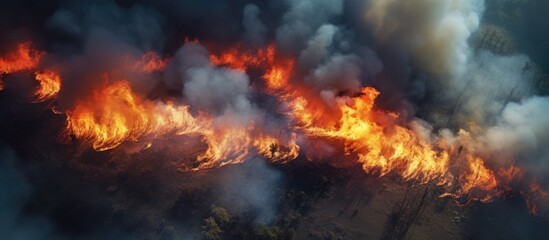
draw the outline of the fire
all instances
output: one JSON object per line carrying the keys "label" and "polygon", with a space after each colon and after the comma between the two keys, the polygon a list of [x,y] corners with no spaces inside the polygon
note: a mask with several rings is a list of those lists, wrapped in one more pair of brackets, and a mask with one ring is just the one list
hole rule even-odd
{"label": "fire", "polygon": [[248,52],[240,50],[239,46],[230,49],[226,51],[219,55],[210,55],[211,62],[215,65],[226,65],[232,68],[244,71],[248,70],[251,67],[260,67],[266,64],[273,63],[274,59],[275,51],[275,45],[271,45],[264,49],[259,49],[255,52]]}
{"label": "fire", "polygon": [[419,139],[408,129],[398,126],[384,126],[374,121],[375,114],[384,114],[373,110],[375,98],[379,95],[378,91],[372,88],[364,88],[361,96],[352,99],[351,103],[342,105],[340,109],[341,116],[339,121],[331,123],[328,127],[311,126],[304,129],[309,135],[339,139],[344,142],[347,154],[356,153],[361,164],[366,172],[378,172],[383,176],[390,172],[397,172],[406,180],[413,179],[425,183],[439,177],[443,176],[448,165],[449,156],[445,152],[440,153],[431,148],[428,144]]}
{"label": "fire", "polygon": [[542,188],[539,184],[534,182],[529,185],[527,189],[523,194],[523,195],[527,195],[525,197],[526,204],[531,213],[535,215],[539,215],[541,211],[538,203],[541,202],[547,204],[548,201],[549,203],[549,191],[546,190]]}
{"label": "fire", "polygon": [[48,70],[35,72],[35,78],[39,83],[38,87],[34,93],[34,98],[35,98],[33,102],[42,102],[55,97],[61,88],[61,78],[59,74],[51,69],[46,69]]}
{"label": "fire", "polygon": [[33,49],[31,46],[31,42],[25,42],[17,45],[17,48],[13,51],[8,53],[4,56],[0,57],[0,90],[4,90],[4,84],[2,79],[2,75],[9,74],[21,71],[29,70],[35,68],[39,63],[43,53]]}
{"label": "fire", "polygon": [[197,156],[197,159],[200,163],[200,165],[192,170],[209,169],[224,166],[228,164],[235,164],[244,162],[249,155],[249,147],[251,143],[251,139],[249,131],[251,129],[240,127],[230,127],[226,128],[220,127],[222,128],[210,129],[203,132],[203,140],[208,146],[207,150],[203,153]]}
{"label": "fire", "polygon": [[[467,149],[458,143],[447,144],[438,139],[424,139],[413,130],[397,123],[401,121],[398,114],[377,109],[376,100],[381,93],[372,87],[365,87],[356,95],[335,97],[334,102],[328,102],[302,81],[296,81],[295,60],[278,54],[273,44],[265,48],[249,51],[237,46],[219,54],[210,54],[210,61],[215,65],[245,71],[263,72],[262,77],[265,89],[261,92],[276,98],[279,103],[277,111],[288,119],[279,135],[269,133],[253,122],[242,125],[232,125],[195,109],[191,110],[189,106],[168,101],[153,100],[133,91],[129,80],[111,81],[109,74],[105,75],[104,84],[97,88],[85,99],[76,100],[75,106],[64,112],[67,122],[63,134],[67,139],[77,140],[90,145],[97,151],[105,151],[115,148],[128,141],[144,141],[149,149],[152,139],[177,135],[189,135],[201,140],[206,147],[190,166],[182,165],[181,170],[190,171],[220,167],[229,164],[241,163],[254,156],[261,156],[275,163],[286,163],[299,157],[301,149],[301,140],[313,145],[317,139],[342,146],[346,159],[351,159],[367,173],[383,176],[388,175],[397,176],[404,180],[421,184],[434,183],[446,191],[441,197],[449,196],[461,202],[477,201],[488,202],[510,190],[514,180],[525,175],[515,166],[497,168],[472,149]],[[30,43],[18,44],[17,50],[0,58],[0,75],[36,68],[43,53],[31,49]],[[58,72],[51,68],[34,72],[39,85],[34,91],[35,103],[54,98],[62,88],[62,80]],[[129,60],[129,70],[139,73],[152,73],[164,71],[170,59],[164,59],[154,52],[148,52],[138,59]],[[549,194],[538,185],[534,184],[520,193],[549,201]],[[461,130],[459,136],[463,135],[462,143],[473,141],[469,133]],[[534,213],[539,210],[528,197],[527,203]]]}
{"label": "fire", "polygon": [[7,74],[30,69],[35,68],[38,64],[43,54],[40,52],[33,49],[30,42],[25,42],[17,45],[16,51],[11,52],[0,58],[0,74]]}
{"label": "fire", "polygon": [[136,141],[143,137],[150,135],[154,136],[163,135],[171,133],[179,135],[197,132],[200,127],[196,119],[190,114],[187,106],[177,106],[173,103],[154,102],[141,98],[134,93],[126,80],[115,82],[101,90],[95,91],[90,99],[79,101],[74,109],[67,112],[67,120],[66,133],[75,137],[91,143],[95,150],[102,151],[112,149],[127,141]]}
{"label": "fire", "polygon": [[[265,142],[259,139],[252,140],[254,125],[248,127],[228,126],[214,122],[212,118],[204,115],[194,116],[189,112],[189,107],[184,105],[178,106],[170,102],[154,102],[143,98],[133,92],[128,81],[122,80],[111,83],[107,82],[103,88],[95,91],[89,99],[77,102],[76,107],[72,110],[66,112],[67,120],[65,135],[90,143],[95,150],[104,151],[112,149],[127,141],[135,141],[162,136],[177,135],[194,135],[200,138],[207,147],[205,151],[197,156],[198,165],[190,168],[180,168],[184,170],[198,170],[219,167],[229,164],[241,163],[252,155],[250,149],[254,146],[262,147],[278,143],[274,139],[267,136]],[[281,160],[292,155],[297,156],[298,147],[294,144],[291,149],[291,153],[282,153],[280,149],[273,158]]]}
{"label": "fire", "polygon": [[[467,152],[460,154],[455,151],[456,147],[445,149],[419,138],[413,130],[395,124],[398,119],[398,114],[376,110],[375,101],[381,92],[366,86],[358,97],[341,97],[335,106],[330,106],[314,95],[304,86],[294,85],[290,82],[293,72],[294,61],[277,57],[273,49],[270,45],[266,50],[258,51],[255,55],[248,52],[240,52],[236,49],[231,49],[218,56],[211,57],[213,63],[233,67],[244,71],[249,68],[260,66],[266,71],[263,76],[269,94],[276,96],[283,104],[281,111],[294,121],[293,129],[312,139],[320,138],[342,143],[346,155],[353,157],[366,173],[377,173],[380,177],[389,174],[397,175],[407,181],[412,181],[424,184],[432,182],[445,188],[449,192],[441,196],[451,196],[457,199],[465,197],[470,200],[489,201],[502,193],[498,175],[487,167],[484,159]],[[264,138],[256,145],[262,155],[275,160],[279,156],[287,161],[297,157],[299,149],[295,141],[290,144],[290,150],[279,154],[280,145],[277,138]]]}
{"label": "fire", "polygon": [[166,68],[167,62],[166,60],[161,58],[156,52],[150,51],[144,54],[140,59],[136,61],[131,64],[131,69],[138,72],[150,73],[162,71]]}
{"label": "fire", "polygon": [[375,110],[374,105],[379,92],[371,87],[363,88],[361,95],[350,99],[338,107],[338,118],[331,120],[311,111],[305,98],[297,98],[292,103],[289,114],[297,121],[299,127],[307,136],[325,138],[342,142],[345,147],[345,154],[354,156],[357,161],[367,173],[376,173],[382,176],[389,174],[395,174],[408,181],[414,181],[424,184],[430,182],[449,188],[458,181],[458,186],[451,195],[457,198],[469,194],[474,191],[480,191],[478,199],[482,201],[487,201],[491,199],[493,194],[497,192],[499,187],[494,173],[485,166],[481,158],[468,155],[464,156],[465,163],[460,164],[461,174],[455,174],[450,171],[451,166],[457,163],[459,157],[451,157],[454,153],[449,150],[438,149],[426,141],[421,139],[411,130],[395,124],[382,123],[375,120],[381,118],[397,120],[398,115]]}
{"label": "fire", "polygon": [[274,162],[283,163],[290,161],[297,158],[301,149],[297,143],[297,134],[292,133],[289,140],[286,144],[283,144],[281,140],[277,138],[271,136],[265,135],[259,136],[255,138],[253,143],[259,154],[270,160]]}

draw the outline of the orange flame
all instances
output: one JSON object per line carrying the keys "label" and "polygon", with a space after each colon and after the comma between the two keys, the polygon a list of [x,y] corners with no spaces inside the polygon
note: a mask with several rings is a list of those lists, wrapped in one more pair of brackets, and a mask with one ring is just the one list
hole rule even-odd
{"label": "orange flame", "polygon": [[[472,149],[464,148],[457,143],[448,144],[436,139],[424,139],[412,129],[399,125],[399,114],[376,109],[376,100],[381,92],[366,86],[358,95],[337,97],[336,101],[328,103],[309,87],[292,81],[295,61],[277,55],[275,47],[271,46],[254,52],[243,51],[236,47],[218,55],[213,54],[209,57],[213,64],[245,71],[253,69],[262,70],[267,93],[277,98],[281,104],[278,110],[289,118],[289,137],[273,136],[265,133],[251,122],[248,126],[233,126],[218,122],[215,118],[201,114],[197,117],[191,114],[188,106],[178,106],[171,103],[153,102],[135,94],[127,81],[115,82],[95,92],[89,101],[78,102],[74,110],[67,112],[68,124],[65,132],[90,143],[98,151],[112,149],[127,141],[135,141],[144,138],[170,134],[192,134],[200,137],[207,146],[206,150],[198,155],[193,167],[182,167],[181,170],[196,170],[212,168],[242,162],[256,153],[274,162],[287,162],[299,157],[300,149],[297,139],[324,139],[344,146],[344,153],[362,167],[365,172],[380,175],[395,175],[405,180],[422,184],[431,183],[441,186],[446,191],[441,197],[449,196],[457,200],[488,202],[508,191],[512,181],[522,174],[516,166],[497,169]],[[136,64],[147,71],[162,71],[166,62],[153,53]],[[533,186],[528,192],[534,191],[544,197],[549,195],[540,188]],[[467,142],[471,136],[461,129],[460,141]]]}
{"label": "orange flame", "polygon": [[35,68],[38,64],[40,60],[43,55],[44,54],[31,48],[31,42],[25,42],[17,45],[16,50],[8,53],[4,56],[0,57],[0,90],[4,90],[4,85],[2,75],[7,74],[28,70]]}
{"label": "orange flame", "polygon": [[[268,145],[260,140],[256,140],[252,142],[254,125],[246,127],[226,126],[214,123],[213,119],[204,115],[197,117],[192,116],[188,106],[177,106],[172,103],[153,102],[142,98],[135,94],[127,81],[121,80],[110,84],[99,90],[94,92],[90,99],[78,102],[73,110],[67,112],[67,123],[64,135],[80,139],[91,144],[95,150],[100,151],[110,150],[127,141],[137,141],[149,137],[167,136],[171,134],[178,135],[195,135],[200,137],[207,146],[207,150],[197,156],[198,165],[190,168],[182,167],[181,170],[198,170],[219,167],[229,164],[241,163],[249,157],[252,146],[263,146]],[[282,159],[290,153],[277,154],[276,159]],[[296,152],[296,146],[293,146],[292,151]]]}
{"label": "orange flame", "polygon": [[241,51],[238,46],[230,49],[226,51],[219,55],[210,55],[211,62],[215,65],[225,65],[229,67],[243,71],[247,70],[251,67],[260,67],[265,65],[274,61],[275,48],[273,44],[265,49],[259,49],[255,52],[249,52]]}
{"label": "orange flame", "polygon": [[0,74],[7,74],[30,69],[35,68],[38,64],[43,54],[31,48],[31,42],[25,42],[17,45],[17,49],[0,58]]}
{"label": "orange flame", "polygon": [[527,196],[525,198],[526,204],[532,214],[536,215],[540,215],[540,208],[538,202],[542,202],[546,204],[549,202],[549,191],[542,189],[542,187],[537,183],[531,183],[528,187],[528,189],[522,194]]}
{"label": "orange flame", "polygon": [[59,74],[51,69],[46,69],[48,70],[35,72],[35,78],[39,83],[38,87],[34,93],[34,98],[35,98],[33,102],[42,102],[55,97],[61,88],[61,78]]}
{"label": "orange flame", "polygon": [[[266,49],[254,54],[231,49],[218,56],[211,56],[213,64],[225,65],[245,71],[250,67],[262,66],[266,72],[263,76],[269,93],[279,98],[284,105],[283,112],[295,122],[294,130],[299,131],[311,138],[322,138],[343,143],[346,155],[353,156],[367,173],[376,173],[380,175],[395,174],[405,180],[423,183],[433,182],[446,188],[449,192],[441,196],[451,196],[457,199],[464,197],[470,200],[489,201],[498,195],[502,194],[505,187],[500,184],[507,181],[497,181],[501,177],[487,167],[483,159],[465,151],[461,156],[455,146],[445,149],[419,138],[415,132],[394,123],[398,118],[398,114],[375,110],[375,101],[380,92],[370,87],[363,88],[361,94],[355,97],[342,97],[336,107],[330,107],[304,87],[290,83],[294,62],[290,59],[277,59],[273,45]],[[267,138],[257,145],[260,153],[265,156],[276,159],[276,154],[268,154],[278,147],[276,138]],[[287,159],[295,159],[300,146],[296,146],[283,157]],[[457,172],[451,170],[458,168]]]}
{"label": "orange flame", "polygon": [[91,143],[94,149],[101,151],[112,149],[129,140],[136,141],[145,136],[150,135],[162,135],[171,133],[180,135],[193,133],[198,131],[199,125],[196,119],[192,117],[188,110],[188,106],[177,106],[170,102],[166,103],[154,102],[142,99],[134,94],[127,81],[118,81],[100,91],[95,91],[92,97],[86,101],[79,101],[75,109],[67,112],[67,120],[66,133],[75,137]]}
{"label": "orange flame", "polygon": [[166,60],[161,58],[156,52],[150,51],[144,54],[140,59],[132,64],[131,65],[131,69],[135,71],[147,73],[150,73],[162,71],[166,68],[167,62]]}
{"label": "orange flame", "polygon": [[280,139],[271,136],[265,135],[261,135],[255,138],[253,144],[257,150],[259,154],[268,159],[274,162],[284,163],[297,158],[301,149],[297,143],[297,134],[292,133],[289,141],[284,145]]}
{"label": "orange flame", "polygon": [[249,130],[250,129],[239,127],[226,128],[208,129],[202,132],[203,136],[203,140],[208,146],[207,150],[203,153],[197,156],[197,160],[200,162],[199,166],[192,169],[194,171],[202,169],[207,169],[219,167],[229,164],[243,163],[249,155],[249,148],[251,141]]}

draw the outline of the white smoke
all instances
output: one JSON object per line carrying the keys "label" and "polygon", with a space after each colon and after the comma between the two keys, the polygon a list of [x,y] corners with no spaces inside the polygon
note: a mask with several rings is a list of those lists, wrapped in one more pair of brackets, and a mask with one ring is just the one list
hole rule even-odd
{"label": "white smoke", "polygon": [[[489,161],[489,165],[511,166],[516,165],[525,171],[525,180],[539,182],[545,189],[549,180],[545,175],[549,169],[549,113],[549,98],[535,95],[534,77],[531,61],[527,55],[517,54],[504,56],[495,54],[485,49],[474,49],[469,45],[470,39],[479,27],[484,8],[484,0],[413,0],[409,1],[387,0],[370,0],[365,19],[373,28],[374,36],[381,45],[400,48],[406,52],[412,62],[408,63],[412,68],[416,67],[430,79],[427,83],[432,92],[430,118],[435,121],[435,126],[468,130],[455,132],[448,129],[439,130],[438,134],[432,134],[435,128],[425,121],[419,120],[413,122],[412,126],[419,136],[430,141],[436,139],[446,146],[463,146],[469,151],[481,154]],[[541,200],[533,196],[533,201]],[[538,205],[546,208],[544,203]]]}
{"label": "white smoke", "polygon": [[532,95],[533,91],[533,77],[523,69],[528,65],[530,61],[528,57],[523,55],[500,56],[484,50],[469,58],[465,67],[466,71],[456,76],[455,79],[448,81],[441,97],[446,99],[453,104],[448,117],[453,118],[453,122],[463,125],[473,122],[480,125],[488,125],[493,124],[496,116],[500,115],[506,104],[510,102],[519,100]]}
{"label": "white smoke", "polygon": [[493,154],[495,158],[513,163],[514,162],[520,165],[529,167],[530,173],[545,180],[548,180],[546,174],[549,169],[549,111],[549,98],[535,96],[526,99],[518,103],[510,103],[506,106],[498,120],[497,124],[489,128],[486,133],[485,140],[488,147]]}
{"label": "white smoke", "polygon": [[377,39],[384,44],[396,45],[409,52],[415,63],[426,72],[440,76],[446,76],[463,72],[471,54],[471,50],[467,42],[472,33],[478,29],[481,17],[484,10],[484,0],[411,0],[407,1],[391,0],[371,0],[366,15],[366,19],[372,26]]}
{"label": "white smoke", "polygon": [[[230,125],[245,127],[259,119],[262,118],[262,112],[251,102],[250,95],[250,84],[248,75],[240,71],[222,67],[216,67],[210,62],[207,49],[197,43],[187,43],[177,53],[170,70],[176,72],[176,81],[181,81],[183,95],[192,109],[200,109],[216,116],[219,122]],[[168,79],[168,81],[173,81],[173,79]]]}

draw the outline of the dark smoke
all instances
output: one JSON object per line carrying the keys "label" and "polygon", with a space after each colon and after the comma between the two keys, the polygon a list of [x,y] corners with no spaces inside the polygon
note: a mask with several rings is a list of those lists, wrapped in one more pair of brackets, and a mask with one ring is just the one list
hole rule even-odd
{"label": "dark smoke", "polygon": [[12,150],[2,145],[0,152],[2,159],[0,163],[0,227],[0,232],[5,239],[54,239],[55,235],[52,231],[52,226],[48,219],[42,216],[32,216],[25,214],[24,207],[28,203],[33,191],[32,186],[27,179],[25,175],[24,170],[20,169],[16,166],[17,160]]}

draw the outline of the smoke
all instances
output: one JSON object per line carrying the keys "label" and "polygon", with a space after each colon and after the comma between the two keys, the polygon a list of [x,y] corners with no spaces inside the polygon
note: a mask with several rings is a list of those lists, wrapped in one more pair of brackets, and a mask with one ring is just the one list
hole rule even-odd
{"label": "smoke", "polygon": [[274,219],[277,214],[278,195],[279,189],[283,187],[283,179],[282,173],[270,166],[260,159],[253,159],[224,173],[220,180],[219,198],[223,206],[228,206],[231,211],[236,214],[240,214],[249,213],[253,216],[254,220],[266,224],[270,224]]}
{"label": "smoke", "polygon": [[381,44],[401,48],[410,56],[408,65],[422,73],[427,75],[429,80],[428,85],[432,95],[430,118],[439,126],[452,125],[464,128],[471,123],[484,126],[493,124],[495,120],[494,116],[499,115],[506,104],[510,101],[517,101],[534,93],[532,74],[526,69],[530,63],[529,57],[522,55],[501,56],[482,49],[473,49],[470,44],[472,36],[478,29],[484,9],[484,1],[474,0],[455,0],[433,1],[428,0],[408,1],[381,1],[371,0],[366,15],[366,20],[373,28],[374,35]]}
{"label": "smoke", "polygon": [[207,111],[217,116],[222,116],[225,123],[245,126],[253,120],[258,113],[249,98],[249,77],[243,72],[226,68],[218,68],[212,65],[209,61],[207,49],[197,44],[190,43],[182,47],[176,55],[181,58],[175,60],[183,63],[178,65],[183,82],[183,95],[187,99],[190,106]]}
{"label": "smoke", "polygon": [[276,40],[282,50],[295,52],[303,49],[306,45],[309,39],[317,30],[323,24],[328,23],[330,19],[341,14],[343,9],[343,1],[337,0],[336,1],[326,0],[315,1],[309,0],[297,0],[299,1],[286,0],[285,2],[288,6],[288,11],[283,15],[282,19],[283,23],[276,29]]}
{"label": "smoke", "polygon": [[549,182],[546,173],[549,169],[549,165],[546,161],[549,157],[549,119],[549,115],[546,110],[549,108],[549,98],[534,96],[523,100],[517,103],[513,102],[506,105],[497,121],[495,125],[487,129],[485,141],[491,152],[495,154],[494,158],[505,161],[511,162],[515,162],[521,165],[526,166],[530,169],[530,173],[544,182]]}
{"label": "smoke", "polygon": [[476,0],[454,0],[434,1],[428,0],[406,1],[384,1],[370,0],[366,15],[366,20],[372,28],[375,37],[381,46],[399,48],[406,53],[402,61],[416,71],[427,76],[427,81],[418,81],[420,89],[426,84],[429,98],[422,102],[428,110],[426,116],[432,123],[420,121],[418,133],[428,139],[432,137],[432,131],[436,128],[464,129],[472,132],[474,137],[459,131],[456,138],[450,129],[441,129],[438,135],[449,144],[462,144],[486,155],[492,164],[509,166],[516,165],[523,167],[529,174],[528,178],[547,184],[547,179],[543,173],[547,171],[547,128],[548,119],[543,109],[547,108],[547,97],[536,96],[535,77],[532,61],[525,54],[499,55],[487,49],[476,49],[471,46],[474,38],[482,37],[474,34],[479,28],[484,10],[484,1]]}
{"label": "smoke", "polygon": [[410,60],[407,64],[421,74],[426,74],[428,81],[418,86],[421,90],[423,84],[427,84],[432,96],[428,104],[431,108],[428,118],[434,120],[435,126],[465,128],[471,124],[487,127],[494,124],[508,103],[526,98],[534,93],[533,76],[529,70],[531,62],[528,56],[519,54],[506,56],[498,55],[483,49],[472,49],[470,42],[479,26],[484,9],[484,1],[474,0],[455,0],[433,1],[428,0],[406,1],[384,1],[370,0],[366,15],[366,21],[372,26],[374,35],[381,45],[399,48],[406,52]]}
{"label": "smoke", "polygon": [[[400,113],[399,123],[412,128],[420,138],[434,145],[439,141],[451,147],[464,147],[489,159],[489,165],[517,165],[525,169],[530,178],[547,187],[549,127],[549,99],[544,96],[537,96],[535,65],[528,55],[519,52],[504,56],[472,45],[478,34],[485,8],[484,0],[364,0],[357,4],[341,0],[244,1],[233,4],[212,0],[204,4],[191,1],[89,1],[53,4],[35,18],[25,15],[26,20],[11,24],[1,21],[7,33],[19,32],[15,26],[32,23],[31,31],[44,35],[37,44],[49,54],[40,66],[58,68],[63,78],[63,86],[55,103],[60,110],[71,110],[79,101],[84,101],[101,87],[122,80],[128,81],[136,95],[145,102],[173,102],[177,106],[188,105],[193,116],[209,115],[213,121],[211,132],[218,132],[225,128],[244,129],[246,137],[261,131],[275,136],[296,134],[301,147],[314,146],[310,152],[337,152],[336,147],[326,143],[310,144],[299,130],[287,128],[294,120],[283,114],[275,98],[261,89],[265,84],[254,68],[246,71],[212,63],[210,55],[220,48],[239,44],[243,49],[253,51],[275,44],[282,57],[296,60],[289,80],[306,91],[306,97],[323,100],[320,107],[333,110],[360,95],[364,86],[374,86],[382,91],[375,107]],[[256,221],[270,223],[277,213],[276,188],[283,185],[283,175],[251,153],[241,167],[232,169],[222,177],[219,197],[223,206],[230,206],[238,214],[253,213]],[[50,221],[41,217],[24,216],[24,205],[33,191],[24,174],[15,167],[17,161],[11,152],[2,150],[1,155],[7,157],[0,167],[1,187],[5,193],[1,198],[2,209],[0,230],[12,238],[48,238],[53,235]],[[136,71],[132,64],[151,51],[166,67],[160,71]],[[128,106],[127,101],[116,102],[120,109]],[[5,129],[11,128],[11,122],[2,120]],[[235,145],[251,142],[230,140]],[[275,156],[277,144],[269,145]],[[238,139],[229,131],[227,139]],[[28,12],[24,8],[14,7],[20,12]],[[96,114],[92,118],[101,119],[104,115]]]}
{"label": "smoke", "polygon": [[46,22],[44,27],[52,35],[50,46],[52,54],[47,58],[46,65],[60,70],[63,81],[63,88],[59,94],[58,101],[59,109],[70,109],[75,103],[75,99],[84,98],[109,81],[127,80],[131,82],[133,88],[143,92],[151,92],[158,82],[152,74],[135,73],[135,67],[129,64],[130,60],[140,59],[147,51],[161,52],[165,45],[164,21],[160,14],[155,10],[140,4],[134,4],[127,8],[122,7],[113,1],[82,1],[84,2],[65,4],[54,12]]}
{"label": "smoke", "polygon": [[443,76],[461,73],[464,69],[471,52],[467,40],[478,27],[484,7],[484,0],[444,0],[440,1],[432,0],[398,1],[371,0],[366,13],[366,20],[372,25],[375,35],[382,44],[399,47],[410,54],[415,64],[428,73]]}
{"label": "smoke", "polygon": [[255,4],[249,4],[244,7],[243,12],[243,18],[242,23],[245,31],[244,35],[244,39],[248,42],[253,45],[261,45],[265,44],[266,39],[267,30],[266,26],[262,22],[260,18],[259,19],[260,10]]}
{"label": "smoke", "polygon": [[48,28],[64,37],[74,38],[76,40],[85,41],[97,31],[103,31],[107,32],[117,39],[135,47],[141,49],[160,49],[164,46],[165,40],[162,17],[154,10],[139,4],[133,4],[130,8],[126,9],[122,8],[113,1],[100,1],[96,2],[88,1],[71,4],[68,7],[57,10],[50,18],[46,24]]}
{"label": "smoke", "polygon": [[[351,94],[355,94],[359,92],[362,85],[362,71],[360,66],[362,65],[362,59],[355,55],[335,55],[329,59],[329,61],[315,69],[311,73],[306,79],[309,84],[315,88],[321,90],[321,94],[326,100],[333,99],[341,92],[345,92]],[[331,101],[326,101],[330,103]]]}
{"label": "smoke", "polygon": [[445,98],[454,103],[448,117],[461,126],[473,122],[480,125],[488,125],[493,124],[495,119],[493,117],[501,114],[504,107],[510,102],[519,100],[532,95],[535,91],[533,88],[533,76],[524,68],[528,66],[530,61],[527,56],[522,55],[499,56],[484,50],[478,53],[468,61],[465,72],[459,75],[460,80],[453,80],[449,90],[445,90]]}
{"label": "smoke", "polygon": [[6,239],[55,239],[49,220],[41,216],[27,216],[24,212],[25,205],[28,204],[33,191],[32,187],[26,178],[25,173],[16,166],[17,161],[13,151],[4,146],[0,146],[0,155],[1,156],[0,164],[0,235]]}
{"label": "smoke", "polygon": [[316,66],[325,58],[328,53],[328,48],[332,44],[334,36],[338,30],[336,26],[329,24],[320,26],[316,33],[309,41],[306,48],[301,52],[299,59],[300,63],[304,69],[309,69],[312,67]]}

